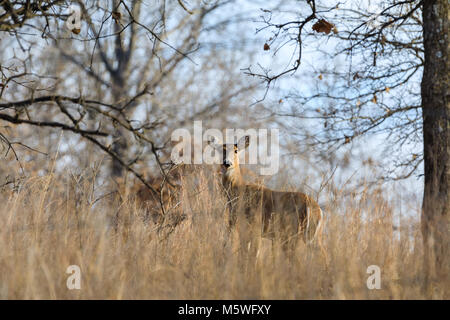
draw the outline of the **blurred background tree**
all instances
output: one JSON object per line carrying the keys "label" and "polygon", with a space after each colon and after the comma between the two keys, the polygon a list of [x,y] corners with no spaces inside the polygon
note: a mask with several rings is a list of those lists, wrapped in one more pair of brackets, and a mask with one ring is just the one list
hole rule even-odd
{"label": "blurred background tree", "polygon": [[[59,132],[45,128],[58,128],[75,134],[63,136],[64,141],[60,156],[67,152],[72,167],[85,167],[93,160],[94,146],[110,156],[109,176],[121,177],[124,168],[132,172],[144,183],[143,170],[158,173],[163,172],[170,163],[170,134],[174,128],[190,125],[193,120],[215,121],[216,126],[226,127],[244,107],[249,104],[256,85],[242,77],[238,66],[253,55],[246,47],[245,33],[238,34],[236,24],[246,13],[232,8],[236,1],[189,2],[189,6],[179,1],[148,2],[135,0],[131,1],[72,1],[70,7],[67,2],[49,1],[2,1],[2,78],[0,116],[7,124],[1,140],[14,155],[17,145],[15,138],[20,138],[20,144],[47,154],[54,154],[58,146]],[[24,124],[41,130],[28,130],[28,135],[8,130],[12,124]],[[80,19],[80,26],[70,25],[78,10]],[[236,36],[227,38],[233,32]]]}

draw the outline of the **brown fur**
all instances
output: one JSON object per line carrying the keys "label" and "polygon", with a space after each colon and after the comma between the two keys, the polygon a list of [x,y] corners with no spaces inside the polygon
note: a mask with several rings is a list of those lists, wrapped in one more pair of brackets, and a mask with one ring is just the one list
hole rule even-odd
{"label": "brown fur", "polygon": [[257,217],[255,214],[261,213],[262,233],[263,237],[273,238],[277,235],[286,240],[295,240],[299,235],[307,244],[315,239],[315,235],[320,242],[322,227],[321,221],[323,219],[320,207],[315,200],[303,193],[299,192],[291,192],[275,191],[259,185],[232,182],[224,176],[222,181],[230,206],[230,224],[234,225],[237,219],[236,212],[244,212],[248,220],[252,221]]}
{"label": "brown fur", "polygon": [[[323,225],[323,214],[317,202],[309,196],[300,192],[289,192],[272,190],[261,185],[250,184],[245,182],[242,177],[239,162],[239,152],[243,150],[239,148],[237,143],[233,145],[222,145],[224,159],[219,171],[222,175],[222,183],[228,200],[230,211],[230,226],[234,225],[237,218],[237,213],[244,212],[247,219],[252,221],[256,218],[260,217],[262,225],[262,236],[270,238],[279,237],[283,242],[295,243],[300,235],[306,243],[310,243],[316,240],[323,251],[321,238]],[[248,147],[248,138],[246,144],[244,148]]]}
{"label": "brown fur", "polygon": [[135,197],[137,205],[145,210],[146,215],[146,219],[150,218],[154,223],[158,223],[162,221],[161,200],[166,210],[174,206],[176,201],[177,201],[180,187],[178,185],[170,184],[161,177],[153,177],[147,180],[147,181],[157,193],[156,194],[150,190],[145,186],[141,184],[135,184],[129,192]]}

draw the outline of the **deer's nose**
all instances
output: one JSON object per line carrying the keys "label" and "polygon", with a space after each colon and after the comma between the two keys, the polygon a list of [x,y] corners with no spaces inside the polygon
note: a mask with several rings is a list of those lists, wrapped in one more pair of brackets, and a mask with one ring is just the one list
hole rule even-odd
{"label": "deer's nose", "polygon": [[223,164],[226,168],[228,168],[232,165],[230,161],[226,160],[225,160]]}

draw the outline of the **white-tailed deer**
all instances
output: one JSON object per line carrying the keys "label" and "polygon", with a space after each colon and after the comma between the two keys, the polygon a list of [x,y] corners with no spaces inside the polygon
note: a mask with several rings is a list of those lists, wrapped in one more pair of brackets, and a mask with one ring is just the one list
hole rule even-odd
{"label": "white-tailed deer", "polygon": [[290,243],[295,244],[299,236],[308,244],[316,240],[323,252],[321,236],[324,217],[321,209],[316,201],[306,194],[299,192],[275,191],[260,185],[246,183],[241,174],[239,163],[239,154],[250,145],[250,136],[244,136],[236,144],[221,144],[215,137],[211,137],[209,144],[221,153],[222,157],[219,172],[222,176],[222,182],[230,207],[230,224],[233,225],[236,221],[236,216],[242,213],[251,221],[259,216],[262,222],[262,236],[267,238],[280,238],[284,244]]}
{"label": "white-tailed deer", "polygon": [[170,176],[172,184],[161,177],[149,177],[146,179],[148,184],[153,187],[156,193],[151,192],[148,188],[139,182],[134,184],[130,189],[130,194],[134,196],[138,207],[144,209],[145,213],[145,220],[150,220],[156,223],[160,223],[163,219],[161,208],[161,201],[166,210],[175,207],[179,200],[180,190],[180,185],[173,183],[175,179],[179,180],[179,176],[176,174],[171,174]]}

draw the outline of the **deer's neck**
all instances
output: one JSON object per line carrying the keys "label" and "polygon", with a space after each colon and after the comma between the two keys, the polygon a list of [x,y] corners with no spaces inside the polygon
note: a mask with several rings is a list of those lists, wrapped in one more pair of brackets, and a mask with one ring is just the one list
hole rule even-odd
{"label": "deer's neck", "polygon": [[223,175],[223,185],[227,188],[231,188],[238,187],[244,184],[244,181],[240,171],[239,167],[237,167],[226,171]]}

